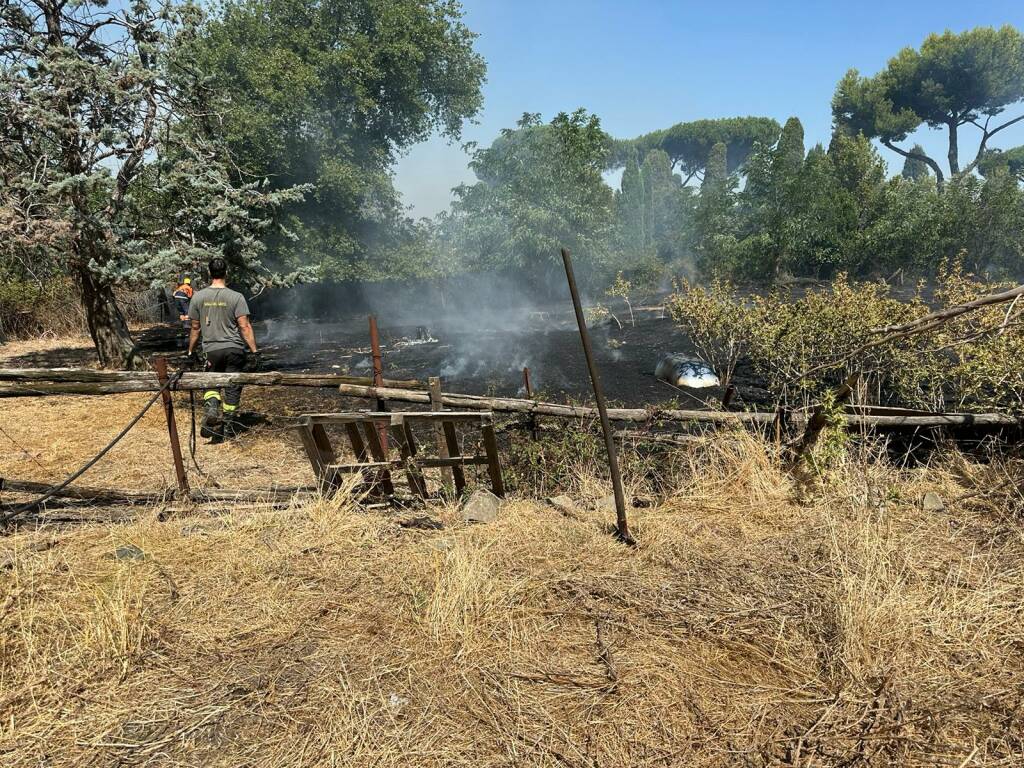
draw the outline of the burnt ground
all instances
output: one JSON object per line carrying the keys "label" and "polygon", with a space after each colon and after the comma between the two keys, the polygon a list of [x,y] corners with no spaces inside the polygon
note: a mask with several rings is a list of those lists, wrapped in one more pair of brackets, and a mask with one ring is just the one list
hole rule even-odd
{"label": "burnt ground", "polygon": [[[425,380],[428,376],[441,376],[446,391],[503,396],[523,396],[523,367],[529,367],[535,395],[550,401],[591,400],[592,394],[580,337],[572,318],[524,313],[521,324],[473,328],[440,322],[432,326],[397,325],[380,327],[385,378]],[[638,312],[635,326],[625,320],[621,329],[613,322],[605,322],[590,330],[604,391],[609,401],[622,406],[675,403],[689,408],[721,400],[722,389],[681,390],[654,379],[653,371],[659,358],[667,352],[695,353],[693,347],[672,322],[657,310]],[[296,372],[334,372],[368,376],[372,365],[364,317],[351,322],[326,324],[271,321],[258,328],[264,347],[266,368]],[[769,395],[742,366],[735,377],[739,390],[750,403],[764,401]],[[418,340],[419,335],[428,335],[429,341]]]}
{"label": "burnt ground", "polygon": [[[571,313],[561,307],[554,311],[504,312],[472,327],[464,316],[457,321],[438,320],[427,326],[408,324],[387,325],[382,319],[380,329],[385,378],[426,380],[429,376],[441,376],[445,391],[498,396],[524,396],[523,367],[529,367],[535,396],[552,402],[591,401],[593,397],[579,333]],[[635,325],[622,315],[622,329],[609,319],[589,329],[606,398],[613,404],[632,407],[673,404],[683,407],[718,407],[723,393],[721,388],[690,390],[678,389],[654,378],[653,371],[660,357],[668,352],[696,354],[691,343],[659,308],[637,310]],[[334,322],[271,319],[255,323],[265,370],[371,375],[372,366],[366,317],[361,315]],[[30,351],[5,359],[6,367],[57,367],[94,365],[96,359],[86,339],[73,344]],[[143,356],[167,355],[173,369],[184,363],[185,333],[173,325],[156,325],[135,333]],[[770,403],[770,395],[742,363],[733,378],[738,388],[735,405]],[[324,400],[314,392],[290,391],[288,405],[316,406],[310,399]]]}

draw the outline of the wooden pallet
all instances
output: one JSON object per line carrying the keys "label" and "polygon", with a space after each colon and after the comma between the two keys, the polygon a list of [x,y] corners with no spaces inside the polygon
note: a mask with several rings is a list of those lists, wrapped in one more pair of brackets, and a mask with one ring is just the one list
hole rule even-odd
{"label": "wooden pallet", "polygon": [[[312,414],[301,417],[295,425],[320,487],[326,490],[338,489],[346,473],[363,472],[372,493],[386,497],[395,496],[392,472],[404,472],[410,489],[414,495],[426,499],[428,491],[423,470],[429,468],[446,468],[451,470],[456,493],[461,494],[466,486],[465,465],[486,465],[494,494],[502,498],[505,493],[492,416],[491,412],[352,412]],[[422,456],[412,428],[415,423],[427,424],[435,428],[440,427],[447,456],[429,457]],[[455,427],[459,422],[479,425],[485,453],[471,456],[462,456]],[[356,459],[355,463],[339,463],[327,430],[327,426],[340,426],[344,428]],[[399,450],[399,458],[389,459],[387,448],[382,444],[381,435],[386,430]]]}

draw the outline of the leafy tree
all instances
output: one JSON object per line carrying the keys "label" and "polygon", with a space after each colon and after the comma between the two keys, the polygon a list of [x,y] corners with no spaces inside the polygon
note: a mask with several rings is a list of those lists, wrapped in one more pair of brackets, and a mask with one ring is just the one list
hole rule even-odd
{"label": "leafy tree", "polygon": [[[1004,129],[1024,119],[1024,113],[993,125],[993,119],[1024,98],[1024,35],[1009,25],[997,29],[980,27],[957,34],[950,32],[930,35],[918,50],[907,47],[888,62],[886,69],[872,77],[861,77],[856,70],[850,70],[839,83],[833,101],[833,116],[838,127],[873,138],[879,138],[885,146],[907,158],[924,162],[933,170],[941,186],[945,176],[938,162],[922,152],[896,145],[923,124],[948,131],[948,172],[953,175],[972,172],[983,157],[990,139]],[[978,154],[962,169],[959,154],[959,131],[969,124],[981,133]]]}
{"label": "leafy tree", "polygon": [[269,178],[273,188],[310,183],[315,192],[290,210],[295,239],[274,241],[273,252],[293,263],[317,263],[329,279],[369,279],[415,273],[420,267],[395,263],[394,253],[418,249],[416,227],[407,220],[389,171],[399,153],[435,132],[458,139],[463,122],[481,109],[485,63],[473,47],[475,36],[463,23],[461,6],[450,0],[229,0],[222,13],[205,28],[197,58],[219,91],[230,95],[233,109],[225,118],[227,135],[243,178]]}
{"label": "leafy tree", "polygon": [[912,274],[926,274],[937,266],[943,253],[942,238],[943,205],[934,180],[930,174],[915,181],[901,176],[887,180],[878,193],[878,215],[860,234],[858,247],[863,257],[858,267],[861,272],[872,267],[888,276],[901,269]]}
{"label": "leafy tree", "polygon": [[677,165],[684,176],[684,185],[703,172],[715,143],[723,143],[727,150],[727,167],[729,174],[737,171],[747,159],[757,144],[774,144],[779,136],[780,126],[774,119],[762,117],[739,117],[723,119],[708,119],[682,123],[641,136],[631,142],[617,143],[612,165],[621,164],[622,153],[628,145],[637,146],[642,156],[655,149],[666,151],[674,171]]}
{"label": "leafy tree", "polygon": [[571,114],[561,113],[545,125],[538,114],[524,114],[514,129],[505,129],[491,147],[475,150],[470,166],[479,180],[476,184],[458,186],[446,230],[467,259],[466,268],[520,268],[538,285],[546,286],[559,264],[559,247],[569,247],[581,264],[606,272],[612,265],[614,224],[614,195],[601,176],[607,162],[610,140],[597,117],[580,108]]}
{"label": "leafy tree", "polygon": [[159,281],[217,253],[265,281],[277,279],[262,262],[261,237],[271,229],[275,210],[301,196],[293,187],[270,192],[261,181],[232,179],[232,163],[217,133],[221,104],[192,65],[189,50],[202,18],[197,7],[189,3],[152,5],[141,0],[112,9],[98,1],[31,0],[5,2],[0,8],[0,171],[0,234],[7,252],[41,272],[70,274],[78,284],[90,331],[102,366],[122,366],[132,361],[133,341],[115,299],[114,286]]}
{"label": "leafy tree", "polygon": [[986,151],[979,165],[979,172],[986,177],[1001,169],[1005,169],[1020,181],[1024,181],[1024,146],[1019,146],[1005,151],[994,149]]}
{"label": "leafy tree", "polygon": [[930,175],[930,170],[928,164],[920,158],[925,155],[925,149],[919,144],[914,144],[910,151],[910,156],[905,158],[904,164],[901,173],[903,178],[915,181],[922,179]]}
{"label": "leafy tree", "polygon": [[941,255],[948,259],[960,258],[977,274],[994,271],[1019,276],[1024,268],[1024,193],[1010,173],[1005,169],[995,172],[984,181],[972,175],[962,177],[950,185],[942,201],[940,225]]}

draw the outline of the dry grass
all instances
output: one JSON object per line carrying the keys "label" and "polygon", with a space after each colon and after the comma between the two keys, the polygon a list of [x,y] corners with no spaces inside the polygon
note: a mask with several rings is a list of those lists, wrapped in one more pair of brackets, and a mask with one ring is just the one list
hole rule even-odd
{"label": "dry grass", "polygon": [[[430,510],[447,525],[439,531],[406,530],[393,516],[361,511],[350,493],[285,510],[77,527],[63,532],[52,549],[34,545],[43,534],[24,530],[3,540],[11,566],[0,574],[0,760],[4,765],[415,766],[1020,765],[1024,757],[1024,547],[1019,514],[1000,497],[976,496],[941,513],[923,512],[916,502],[925,489],[953,498],[996,469],[957,459],[942,467],[898,473],[883,463],[851,459],[812,494],[798,491],[755,438],[734,435],[677,455],[678,490],[656,507],[633,512],[638,549],[616,545],[590,502],[570,518],[534,500],[514,500],[489,526],[461,526],[450,507]],[[144,551],[145,560],[116,560],[111,553],[128,543]],[[608,490],[584,473],[576,490],[597,497]]]}
{"label": "dry grass", "polygon": [[[16,479],[50,483],[68,475],[97,453],[153,396],[149,393],[92,397],[84,396],[8,399],[0,409],[0,450],[5,455],[2,474]],[[194,487],[214,486],[245,489],[308,485],[314,481],[311,468],[293,431],[268,425],[260,426],[234,440],[215,445],[199,437],[196,442],[196,459],[204,474],[197,473],[188,452],[191,417],[188,394],[177,393],[174,398],[179,437]],[[136,491],[158,491],[173,488],[175,480],[165,417],[159,400],[121,442],[81,479],[81,485]],[[244,394],[243,406],[274,411],[275,389],[249,389]],[[196,397],[197,421],[201,418],[202,394]]]}

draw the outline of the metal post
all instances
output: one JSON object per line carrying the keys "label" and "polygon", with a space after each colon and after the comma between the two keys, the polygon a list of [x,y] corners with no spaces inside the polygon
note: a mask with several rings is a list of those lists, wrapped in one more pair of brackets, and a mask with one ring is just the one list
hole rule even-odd
{"label": "metal post", "polygon": [[574,276],[570,255],[567,249],[562,248],[561,253],[586,360],[604,435],[616,507],[616,531],[618,537],[623,543],[636,544],[629,531],[625,507],[625,502],[614,439],[607,413],[606,405],[578,292]]}
{"label": "metal post", "polygon": [[190,491],[180,446],[173,406],[173,400],[169,391],[165,386],[168,381],[167,361],[163,356],[155,359],[155,364],[158,380],[162,389],[161,393],[168,429],[174,466],[177,480],[178,489],[183,498],[188,498]]}
{"label": "metal post", "polygon": [[[439,377],[428,377],[428,382],[431,405],[431,411],[438,412],[444,410],[442,398],[441,381]],[[447,442],[442,423],[438,423],[433,426],[435,427],[438,456],[443,459],[449,458]],[[454,479],[451,467],[446,467],[441,469],[442,482],[447,485],[453,485]]]}
{"label": "metal post", "polygon": [[[383,387],[383,378],[382,357],[380,349],[379,336],[376,317],[371,314],[368,319],[372,354],[374,387]],[[386,461],[388,450],[388,430],[386,425],[379,423],[378,430],[382,452]],[[386,401],[382,398],[376,398],[376,411],[383,412],[388,410]]]}

